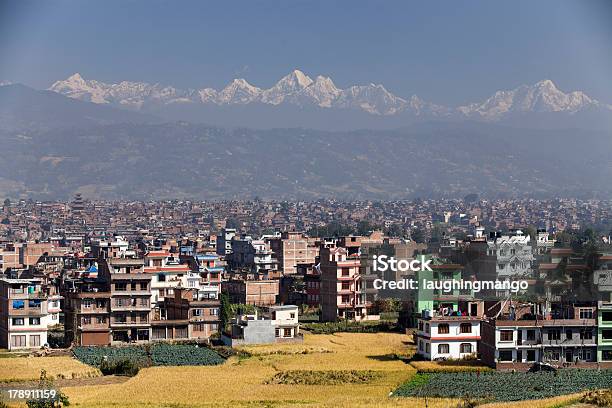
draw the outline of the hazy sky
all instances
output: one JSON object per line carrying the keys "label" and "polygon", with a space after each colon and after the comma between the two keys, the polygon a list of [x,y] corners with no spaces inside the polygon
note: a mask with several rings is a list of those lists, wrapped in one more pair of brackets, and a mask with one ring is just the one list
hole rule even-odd
{"label": "hazy sky", "polygon": [[0,1],[0,78],[43,88],[75,72],[103,81],[140,80],[184,87],[222,87],[233,78],[239,76],[260,87],[267,87],[294,68],[300,68],[312,77],[321,74],[331,76],[339,87],[372,82],[382,83],[395,94],[406,97],[415,94],[437,103],[455,104],[483,99],[498,89],[507,89],[549,77],[565,91],[580,89],[605,102],[612,103],[612,1],[418,1],[242,1],[90,1]]}

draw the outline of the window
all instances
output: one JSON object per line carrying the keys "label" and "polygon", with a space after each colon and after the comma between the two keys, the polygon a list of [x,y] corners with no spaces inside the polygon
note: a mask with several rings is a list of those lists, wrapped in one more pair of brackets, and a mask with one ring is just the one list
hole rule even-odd
{"label": "window", "polygon": [[585,349],[583,348],[579,350],[578,355],[580,360],[586,361],[590,361],[592,358],[592,351],[589,349]]}
{"label": "window", "polygon": [[460,326],[460,332],[463,333],[472,333],[472,327],[471,323],[462,323]]}
{"label": "window", "polygon": [[423,323],[424,322],[420,321],[418,323],[418,329],[421,331],[423,331]]}
{"label": "window", "polygon": [[448,334],[449,332],[449,325],[445,323],[438,325],[438,333],[441,334]]}
{"label": "window", "polygon": [[140,285],[140,290],[144,291],[148,290],[148,283],[146,282],[141,282]]}
{"label": "window", "polygon": [[351,298],[347,295],[342,295],[342,303],[345,304],[349,303],[350,299]]}
{"label": "window", "polygon": [[606,329],[602,330],[602,338],[606,340],[612,340],[612,329]]}
{"label": "window", "polygon": [[281,329],[277,328],[275,330],[275,337],[278,337],[276,338],[280,337],[280,330]]}
{"label": "window", "polygon": [[526,340],[531,341],[535,340],[535,330],[530,330],[532,329],[528,330],[527,331],[527,335]]}
{"label": "window", "polygon": [[527,350],[526,353],[526,361],[529,362],[533,362],[535,361],[535,357],[536,355],[535,350]]}
{"label": "window", "polygon": [[449,344],[439,344],[438,347],[438,353],[441,354],[448,354],[449,352]]}
{"label": "window", "polygon": [[290,328],[284,328],[284,337],[291,337],[292,335],[292,329]]}
{"label": "window", "polygon": [[219,309],[217,308],[214,308],[210,309],[210,315],[214,316],[218,316],[219,314]]}
{"label": "window", "polygon": [[29,318],[29,324],[32,325],[40,325],[40,318],[36,317],[34,318]]}
{"label": "window", "polygon": [[11,346],[15,348],[18,347],[26,347],[26,336],[24,335],[15,335],[11,336]]}
{"label": "window", "polygon": [[472,345],[469,343],[464,343],[460,344],[460,353],[472,353]]}
{"label": "window", "polygon": [[12,304],[12,308],[17,310],[24,309],[25,305],[25,302],[22,300],[13,300]]}
{"label": "window", "polygon": [[612,322],[612,312],[610,311],[603,311],[602,314],[602,320],[608,322]]}
{"label": "window", "polygon": [[560,340],[561,336],[561,331],[558,329],[554,329],[549,331],[548,330],[547,337],[548,335],[548,340]]}
{"label": "window", "polygon": [[612,350],[603,350],[602,353],[602,361],[612,361]]}
{"label": "window", "polygon": [[106,317],[101,316],[97,316],[99,317],[96,317],[96,323],[98,324],[102,324],[106,323]]}
{"label": "window", "polygon": [[137,284],[134,282],[133,281],[130,285],[130,289],[133,291],[135,291],[137,288]]}
{"label": "window", "polygon": [[121,282],[119,283],[115,283],[115,290],[118,291],[126,291],[127,287],[127,284],[125,282]]}
{"label": "window", "polygon": [[290,313],[290,317],[291,319],[295,319],[295,313]]}
{"label": "window", "polygon": [[513,331],[511,330],[501,330],[500,333],[500,341],[505,342],[509,342],[513,341]]}
{"label": "window", "polygon": [[12,320],[12,324],[15,326],[23,326],[25,324],[24,319],[25,318],[13,318]]}
{"label": "window", "polygon": [[591,309],[580,309],[579,312],[579,318],[582,319],[593,319],[593,310]]}
{"label": "window", "polygon": [[566,330],[566,338],[569,340],[571,340],[573,335],[573,333],[571,329],[567,329],[569,330]]}
{"label": "window", "polygon": [[202,316],[203,314],[203,310],[201,309],[194,309],[193,312],[193,316]]}
{"label": "window", "polygon": [[166,275],[164,274],[159,274],[158,277],[158,282],[165,282],[166,280]]}
{"label": "window", "polygon": [[92,304],[92,303],[91,299],[83,299],[83,307],[86,308],[91,308]]}
{"label": "window", "polygon": [[419,351],[423,351],[424,347],[423,346],[423,341],[421,340],[419,340]]}
{"label": "window", "polygon": [[29,342],[30,340],[30,346],[33,347],[40,347],[40,335],[30,335]]}
{"label": "window", "polygon": [[500,350],[499,353],[498,361],[509,362],[513,361],[513,351],[511,350]]}
{"label": "window", "polygon": [[349,276],[349,268],[342,268],[342,276]]}
{"label": "window", "polygon": [[82,317],[82,323],[83,325],[87,325],[91,324],[91,317],[89,316],[86,316]]}
{"label": "window", "polygon": [[580,334],[580,339],[585,340],[589,340],[593,339],[593,334],[592,330],[588,329],[581,329]]}

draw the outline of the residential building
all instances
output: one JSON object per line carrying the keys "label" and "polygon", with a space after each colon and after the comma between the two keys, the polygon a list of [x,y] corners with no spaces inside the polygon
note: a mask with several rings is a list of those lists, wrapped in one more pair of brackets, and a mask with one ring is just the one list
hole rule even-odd
{"label": "residential building", "polygon": [[238,315],[232,322],[230,332],[222,334],[222,339],[225,344],[229,346],[233,346],[249,344],[266,344],[278,342],[297,342],[304,341],[299,331],[298,307],[294,305],[285,305],[269,307],[268,316],[261,316],[256,313],[251,315]]}
{"label": "residential building", "polygon": [[599,362],[612,363],[612,302],[598,301],[597,318],[598,331],[597,334],[597,361]]}
{"label": "residential building", "polygon": [[222,283],[222,291],[228,293],[231,303],[250,304],[260,306],[271,306],[277,303],[277,298],[279,295],[279,280],[230,280]]}
{"label": "residential building", "polygon": [[472,358],[476,357],[480,340],[480,325],[481,319],[477,317],[467,316],[435,316],[425,316],[418,319],[418,323],[415,339],[417,346],[417,354],[421,355],[425,359],[433,361],[438,360]]}
{"label": "residential building", "polygon": [[349,249],[342,247],[321,248],[320,257],[321,284],[320,289],[321,316],[324,321],[335,321],[340,318],[359,321],[364,320],[376,320],[380,317],[372,313],[371,309],[373,305],[367,301],[362,277],[360,273],[361,261],[358,254],[349,255]]}
{"label": "residential building", "polygon": [[47,304],[48,295],[42,284],[40,279],[17,279],[1,278],[0,283],[0,347],[10,350],[21,349],[37,349],[48,343],[47,338],[47,333],[49,322]]}

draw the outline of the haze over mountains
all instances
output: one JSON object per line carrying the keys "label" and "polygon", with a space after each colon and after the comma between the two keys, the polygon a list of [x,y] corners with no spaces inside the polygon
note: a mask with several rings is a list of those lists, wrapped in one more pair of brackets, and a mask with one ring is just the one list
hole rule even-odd
{"label": "haze over mountains", "polygon": [[[587,197],[612,198],[612,132],[582,128],[576,119],[589,111],[606,112],[610,108],[581,93],[561,93],[549,82],[495,94],[489,101],[464,107],[467,115],[491,115],[516,120],[511,127],[502,120],[448,120],[418,121],[390,130],[380,129],[333,131],[282,127],[280,119],[292,111],[302,120],[319,119],[327,112],[331,124],[340,117],[365,118],[375,118],[383,122],[403,115],[399,113],[376,114],[359,107],[333,108],[338,101],[351,99],[356,93],[344,90],[342,95],[323,99],[314,81],[295,72],[277,86],[256,92],[259,102],[247,102],[254,94],[238,92],[242,85],[214,93],[217,102],[177,102],[179,91],[163,91],[156,85],[103,85],[87,81],[90,90],[65,96],[53,91],[38,91],[19,84],[0,85],[0,197],[47,199],[68,199],[76,192],[98,199],[215,199],[280,198],[309,200],[323,197],[341,199],[395,199],[457,197],[476,192],[485,197]],[[264,118],[270,129],[240,128],[238,119],[226,128],[201,123],[215,117],[203,116],[194,123],[171,121],[146,106],[155,104],[181,112],[193,106],[212,106],[227,110],[229,120],[258,106],[277,115]],[[538,129],[524,124],[530,115],[559,123],[566,117],[569,124],[566,128]],[[306,95],[318,95],[315,109],[298,108],[310,100]],[[123,108],[128,102],[142,101],[140,107]],[[373,98],[369,108],[383,109]],[[53,87],[67,93],[67,88],[56,83]]]}
{"label": "haze over mountains", "polygon": [[416,95],[406,98],[395,95],[380,84],[355,85],[344,89],[338,88],[330,77],[318,76],[313,79],[299,70],[294,70],[268,89],[259,88],[241,78],[235,79],[223,89],[204,88],[200,89],[178,89],[171,86],[127,81],[111,84],[91,79],[86,80],[78,73],[54,83],[49,90],[80,100],[156,114],[166,119],[176,119],[203,122],[226,126],[233,125],[262,127],[295,126],[325,129],[334,128],[352,129],[364,127],[377,128],[391,128],[421,121],[462,121],[469,120],[541,127],[553,127],[575,125],[607,127],[612,121],[612,106],[597,101],[581,91],[563,92],[550,80],[543,80],[531,85],[524,85],[515,89],[498,91],[486,100],[456,107],[449,107],[426,101]]}

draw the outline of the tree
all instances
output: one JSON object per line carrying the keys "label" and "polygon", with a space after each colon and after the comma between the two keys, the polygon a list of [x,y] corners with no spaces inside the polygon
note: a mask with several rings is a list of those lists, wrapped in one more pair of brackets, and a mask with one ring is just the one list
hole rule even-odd
{"label": "tree", "polygon": [[227,326],[230,322],[232,317],[232,308],[229,297],[227,293],[222,292],[220,296],[220,315],[221,331],[225,330]]}
{"label": "tree", "polygon": [[425,241],[425,235],[423,231],[419,228],[416,228],[411,231],[411,239],[414,241],[418,243],[424,243]]}

